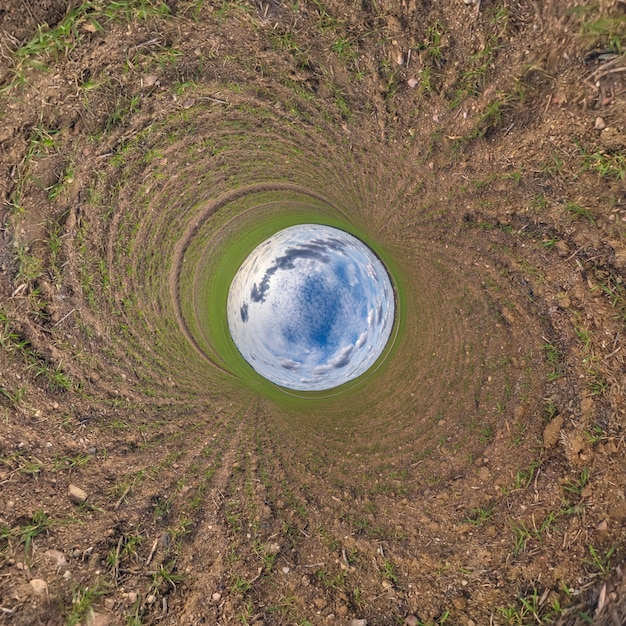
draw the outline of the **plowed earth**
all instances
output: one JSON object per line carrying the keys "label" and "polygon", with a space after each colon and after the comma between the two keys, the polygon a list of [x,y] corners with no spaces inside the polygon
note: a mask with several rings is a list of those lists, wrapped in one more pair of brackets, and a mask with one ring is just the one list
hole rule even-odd
{"label": "plowed earth", "polygon": [[[626,4],[622,1],[447,0],[443,1],[116,0],[4,0],[0,19],[0,623],[29,626],[40,624],[370,624],[626,624],[623,574],[626,555],[625,368],[626,274]],[[301,219],[343,224],[376,244],[394,269],[401,303],[396,342],[384,364],[367,380],[331,398],[293,399],[247,375],[219,330],[219,293],[233,267],[219,263],[273,221]]]}

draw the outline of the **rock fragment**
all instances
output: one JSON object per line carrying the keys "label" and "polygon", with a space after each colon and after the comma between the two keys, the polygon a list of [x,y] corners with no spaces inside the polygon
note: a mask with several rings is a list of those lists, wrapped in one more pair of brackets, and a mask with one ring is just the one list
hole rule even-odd
{"label": "rock fragment", "polygon": [[70,500],[76,504],[82,504],[86,502],[88,495],[84,490],[74,484],[70,484],[68,488],[68,493]]}
{"label": "rock fragment", "polygon": [[558,253],[560,257],[564,257],[569,256],[570,252],[571,252],[570,248],[566,242],[562,240],[560,240],[555,244],[555,248]]}
{"label": "rock fragment", "polygon": [[37,578],[30,580],[29,583],[35,595],[40,596],[48,594],[48,586],[45,580]]}
{"label": "rock fragment", "polygon": [[158,76],[155,74],[146,74],[142,76],[141,82],[143,87],[150,87],[154,85],[158,82]]}

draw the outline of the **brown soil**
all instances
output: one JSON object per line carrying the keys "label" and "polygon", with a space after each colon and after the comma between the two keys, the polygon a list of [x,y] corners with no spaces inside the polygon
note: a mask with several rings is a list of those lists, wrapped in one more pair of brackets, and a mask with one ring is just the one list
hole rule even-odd
{"label": "brown soil", "polygon": [[[591,7],[571,0],[394,1],[112,0],[5,0],[0,15],[0,624],[362,624],[601,624],[624,624],[626,367],[623,342],[626,319],[626,3],[607,0]],[[229,237],[284,205],[302,206],[320,199],[382,246],[397,265],[406,301],[402,333],[387,364],[359,393],[301,407],[272,400],[236,380],[203,335],[201,307],[189,292],[211,280],[211,255]]]}

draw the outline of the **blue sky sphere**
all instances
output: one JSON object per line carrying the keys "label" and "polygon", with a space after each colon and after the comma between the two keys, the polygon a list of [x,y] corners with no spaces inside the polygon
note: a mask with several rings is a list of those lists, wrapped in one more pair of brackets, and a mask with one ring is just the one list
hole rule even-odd
{"label": "blue sky sphere", "polygon": [[235,275],[228,294],[227,317],[232,339],[245,360],[262,376],[276,384],[291,389],[305,391],[326,390],[340,385],[359,376],[369,369],[381,354],[390,336],[394,321],[394,295],[391,281],[381,261],[364,243],[346,232],[329,226],[307,224],[290,227],[278,232],[255,248],[245,260]]}

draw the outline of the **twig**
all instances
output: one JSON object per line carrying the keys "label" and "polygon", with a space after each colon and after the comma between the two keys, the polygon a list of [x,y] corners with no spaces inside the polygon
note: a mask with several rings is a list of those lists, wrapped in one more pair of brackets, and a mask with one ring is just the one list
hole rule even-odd
{"label": "twig", "polygon": [[121,546],[123,539],[123,535],[121,535],[118,541],[115,556],[115,564],[113,570],[113,574],[116,587],[118,583],[117,579],[119,574],[119,557]]}
{"label": "twig", "polygon": [[156,551],[158,544],[158,539],[159,538],[155,539],[150,553],[146,561],[146,565],[149,565]]}
{"label": "twig", "polygon": [[617,348],[605,357],[604,358],[603,360],[606,361],[615,354],[620,351],[621,347],[617,347]]}
{"label": "twig", "polygon": [[37,324],[33,324],[34,326],[43,332],[45,332],[49,334],[53,334],[53,331],[42,326]]}
{"label": "twig", "polygon": [[141,48],[143,47],[147,47],[159,42],[159,38],[153,38],[153,39],[143,42],[129,48],[129,52],[132,50],[136,50]]}
{"label": "twig", "polygon": [[606,599],[606,582],[602,587],[600,591],[598,601],[597,600],[596,616],[600,613],[605,603]]}
{"label": "twig", "polygon": [[130,490],[132,485],[128,485],[114,506],[114,510],[117,510],[126,496]]}
{"label": "twig", "polygon": [[583,247],[581,247],[568,257],[565,261],[566,262],[570,260],[574,257],[585,248]]}
{"label": "twig", "polygon": [[250,584],[254,583],[255,582],[260,578],[263,571],[263,567],[259,567],[258,570],[257,576],[250,580],[249,583]]}
{"label": "twig", "polygon": [[18,287],[12,292],[11,297],[12,298],[16,297],[18,294],[26,288],[26,284],[25,283],[21,283],[23,284],[18,285]]}
{"label": "twig", "polygon": [[544,111],[544,115],[546,114],[550,105],[552,101],[552,94],[550,94],[548,98],[548,100]]}
{"label": "twig", "polygon": [[55,323],[53,327],[55,327],[59,325],[73,313],[74,313],[76,309],[74,308],[70,311],[57,322]]}
{"label": "twig", "polygon": [[[596,77],[601,78],[609,73],[611,73],[610,69],[617,65],[620,61],[624,61],[625,57],[623,56],[619,56],[611,60],[601,66],[587,77],[584,81],[594,86],[592,81],[590,82],[592,78]],[[617,68],[618,71],[626,71],[626,66],[622,68]]]}
{"label": "twig", "polygon": [[344,561],[347,568],[350,569],[350,565],[348,561],[346,551],[344,547],[342,547],[342,556]]}
{"label": "twig", "polygon": [[598,77],[601,78],[611,74],[622,72],[626,71],[626,64],[624,67],[620,67],[609,70],[599,75]]}
{"label": "twig", "polygon": [[211,101],[216,103],[228,105],[230,103],[227,101],[216,98],[208,96],[203,96],[198,98],[198,100],[206,100]]}

